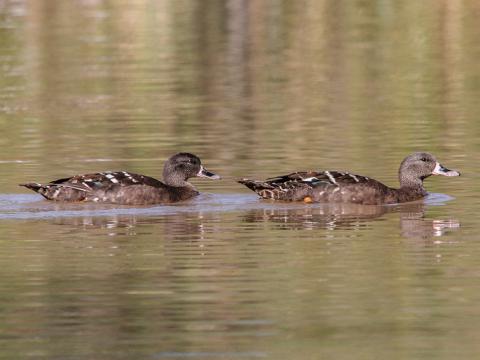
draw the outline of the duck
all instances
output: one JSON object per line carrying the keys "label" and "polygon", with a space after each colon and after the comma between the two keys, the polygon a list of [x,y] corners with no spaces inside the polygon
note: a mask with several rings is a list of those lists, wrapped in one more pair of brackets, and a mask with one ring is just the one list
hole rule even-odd
{"label": "duck", "polygon": [[239,182],[255,192],[263,199],[268,199],[286,201],[302,201],[306,203],[316,202],[329,203],[350,203],[368,205],[375,205],[394,204],[414,201],[422,199],[428,194],[423,185],[423,181],[432,175],[441,175],[450,177],[461,175],[458,171],[448,169],[440,164],[432,154],[425,152],[416,152],[406,157],[400,164],[398,175],[400,188],[392,188],[370,177],[339,171],[303,171],[275,177],[262,181],[251,180],[243,177]]}
{"label": "duck", "polygon": [[111,171],[73,176],[52,181],[44,185],[39,183],[32,183],[18,184],[38,193],[48,200],[64,202],[93,202],[126,205],[145,205],[174,203],[190,199],[200,194],[187,180],[194,177],[204,177],[215,180],[220,178],[220,176],[206,170],[198,156],[190,153],[182,152],[172,156],[165,162],[163,170],[163,181],[147,176],[124,171]]}

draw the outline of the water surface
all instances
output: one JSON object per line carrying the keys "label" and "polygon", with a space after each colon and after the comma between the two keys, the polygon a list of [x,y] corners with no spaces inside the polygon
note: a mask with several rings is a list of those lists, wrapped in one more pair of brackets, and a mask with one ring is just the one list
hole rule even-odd
{"label": "water surface", "polygon": [[[480,315],[478,282],[479,230],[477,215],[480,211],[478,176],[480,121],[479,5],[474,2],[451,1],[357,2],[319,1],[117,1],[85,0],[70,2],[0,1],[0,328],[0,357],[8,359],[375,359],[473,359],[480,352],[477,319]],[[242,177],[264,178],[307,169],[349,170],[395,186],[399,161],[417,149],[434,153],[445,166],[462,171],[460,178],[433,177],[425,180],[430,196],[421,202],[391,206],[367,206],[277,203],[259,200],[254,194],[234,181]],[[61,204],[48,202],[16,184],[29,181],[45,181],[85,172],[124,170],[160,177],[164,160],[179,150],[199,154],[207,168],[223,176],[223,181],[192,180],[203,194],[192,201],[165,206],[134,207],[91,204]]]}

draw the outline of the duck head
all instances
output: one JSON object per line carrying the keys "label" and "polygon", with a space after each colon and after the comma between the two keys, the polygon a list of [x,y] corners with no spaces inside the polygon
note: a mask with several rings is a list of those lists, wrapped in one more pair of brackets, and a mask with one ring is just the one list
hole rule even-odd
{"label": "duck head", "polygon": [[399,169],[399,179],[401,187],[422,186],[423,180],[432,175],[455,176],[460,176],[459,172],[454,170],[450,170],[440,164],[432,154],[424,152],[416,152],[406,157],[402,162]]}
{"label": "duck head", "polygon": [[168,159],[164,165],[163,174],[164,182],[169,185],[174,186],[185,186],[188,179],[194,177],[206,177],[212,179],[220,179],[220,176],[206,170],[201,163],[201,161],[197,156],[190,153],[177,153]]}

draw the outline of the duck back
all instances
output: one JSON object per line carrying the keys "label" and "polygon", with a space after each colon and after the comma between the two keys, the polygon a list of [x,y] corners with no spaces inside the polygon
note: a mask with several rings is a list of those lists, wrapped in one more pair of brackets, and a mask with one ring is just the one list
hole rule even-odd
{"label": "duck back", "polygon": [[265,199],[289,201],[321,202],[332,203],[352,203],[368,205],[388,204],[415,200],[425,196],[423,189],[420,191],[404,191],[391,188],[376,180],[363,176],[337,171],[324,171],[318,172],[311,171],[307,172],[297,172],[261,181],[257,181],[246,179],[239,181]]}
{"label": "duck back", "polygon": [[197,195],[199,193],[191,186],[178,187],[170,186],[154,178],[143,175],[121,171],[115,172],[106,172],[90,174],[78,175],[72,177],[59,179],[44,185],[36,183],[22,184],[24,186],[37,192],[49,200],[74,202],[75,201],[83,201],[100,202],[125,205],[143,205],[163,203],[170,203],[185,200]]}

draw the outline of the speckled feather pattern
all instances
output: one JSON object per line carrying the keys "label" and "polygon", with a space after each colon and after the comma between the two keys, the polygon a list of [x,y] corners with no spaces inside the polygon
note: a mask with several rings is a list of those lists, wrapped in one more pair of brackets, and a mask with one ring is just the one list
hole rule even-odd
{"label": "speckled feather pattern", "polygon": [[106,172],[73,176],[73,177],[56,180],[48,184],[44,185],[32,183],[24,185],[37,192],[49,200],[60,201],[81,201],[100,202],[116,204],[133,205],[143,205],[163,203],[170,203],[185,200],[199,194],[193,187],[175,187],[167,185],[154,178],[146,176],[123,171],[116,172]]}
{"label": "speckled feather pattern", "polygon": [[264,181],[257,181],[246,179],[239,181],[265,199],[281,200],[286,201],[303,201],[307,198],[314,202],[352,203],[373,205],[404,202],[416,200],[425,197],[426,193],[423,189],[408,189],[412,191],[399,190],[393,189],[373,179],[364,176],[337,171],[321,171],[319,172],[312,171],[308,172],[297,172],[286,175],[268,179]]}
{"label": "speckled feather pattern", "polygon": [[423,181],[431,175],[456,176],[461,174],[457,171],[448,169],[441,165],[432,154],[425,152],[415,152],[404,158],[400,165],[398,173],[400,188],[396,189],[387,186],[378,181],[364,176],[338,171],[321,171],[297,172],[261,181],[243,179],[238,181],[266,199],[293,201],[338,203],[349,203],[371,205],[390,204],[414,201],[422,198],[428,194],[423,185]]}
{"label": "speckled feather pattern", "polygon": [[73,176],[56,180],[44,185],[37,183],[20,184],[40,194],[49,200],[69,202],[78,201],[100,202],[127,205],[144,205],[172,203],[189,199],[199,194],[193,186],[187,180],[193,177],[203,177],[213,179],[220,179],[219,176],[206,170],[197,156],[190,153],[181,152],[172,156],[165,162],[163,172],[163,182],[151,177],[123,171],[111,171]]}

